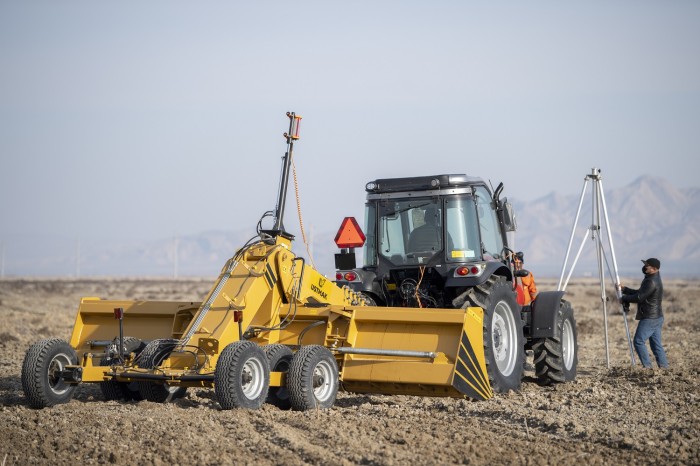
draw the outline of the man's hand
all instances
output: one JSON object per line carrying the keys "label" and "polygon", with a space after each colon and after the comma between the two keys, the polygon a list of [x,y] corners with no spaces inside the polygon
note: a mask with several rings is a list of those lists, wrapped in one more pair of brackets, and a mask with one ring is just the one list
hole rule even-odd
{"label": "man's hand", "polygon": [[630,307],[629,298],[627,295],[624,295],[619,298],[619,301],[622,305],[623,310],[626,314],[630,311]]}

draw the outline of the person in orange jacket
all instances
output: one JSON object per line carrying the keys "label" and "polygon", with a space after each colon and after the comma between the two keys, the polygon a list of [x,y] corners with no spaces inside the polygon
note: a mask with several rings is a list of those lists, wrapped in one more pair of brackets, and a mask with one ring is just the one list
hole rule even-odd
{"label": "person in orange jacket", "polygon": [[[523,306],[530,305],[535,298],[537,293],[537,289],[534,277],[532,273],[528,271],[528,275],[523,277],[518,277],[516,278],[519,290],[522,290],[522,297],[520,292],[518,292],[518,303]],[[513,257],[513,263],[516,271],[523,270],[524,260],[524,255],[522,251],[516,253]]]}

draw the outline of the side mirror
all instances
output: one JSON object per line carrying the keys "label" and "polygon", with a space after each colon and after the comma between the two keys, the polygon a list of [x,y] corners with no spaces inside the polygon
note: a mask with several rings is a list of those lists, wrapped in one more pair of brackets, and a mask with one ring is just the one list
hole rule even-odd
{"label": "side mirror", "polygon": [[505,230],[508,232],[513,232],[517,230],[517,225],[515,216],[512,205],[505,198],[502,202],[503,218]]}

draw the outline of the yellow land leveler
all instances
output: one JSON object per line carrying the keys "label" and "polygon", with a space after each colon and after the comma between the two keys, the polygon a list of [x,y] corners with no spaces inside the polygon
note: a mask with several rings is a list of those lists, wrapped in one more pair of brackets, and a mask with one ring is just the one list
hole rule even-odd
{"label": "yellow land leveler", "polygon": [[[507,337],[508,327],[497,323],[480,307],[470,304],[458,308],[386,307],[374,306],[370,296],[327,279],[290,249],[293,238],[282,226],[294,141],[298,139],[300,116],[288,112],[289,128],[276,209],[263,215],[274,217],[274,226],[266,231],[259,222],[257,234],[229,259],[203,302],[117,301],[86,297],[81,300],[70,342],[55,338],[37,342],[27,350],[22,369],[22,385],[30,407],[42,408],[69,401],[80,383],[99,383],[105,399],[164,402],[183,396],[188,387],[213,387],[221,408],[258,408],[266,401],[282,408],[301,410],[332,407],[339,387],[351,392],[463,397],[484,401],[494,395],[493,382],[501,372],[513,371],[499,360],[501,354],[517,354],[505,362],[522,366],[523,340]],[[496,383],[498,392],[513,388]],[[514,369],[519,380],[522,368]]]}

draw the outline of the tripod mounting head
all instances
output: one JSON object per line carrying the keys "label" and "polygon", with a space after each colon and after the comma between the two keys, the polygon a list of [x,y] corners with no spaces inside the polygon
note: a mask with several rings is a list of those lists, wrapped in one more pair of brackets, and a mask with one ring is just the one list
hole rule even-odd
{"label": "tripod mounting head", "polygon": [[601,179],[601,169],[593,167],[591,171],[591,174],[587,175],[587,177],[585,178],[589,179],[596,180],[596,181]]}

